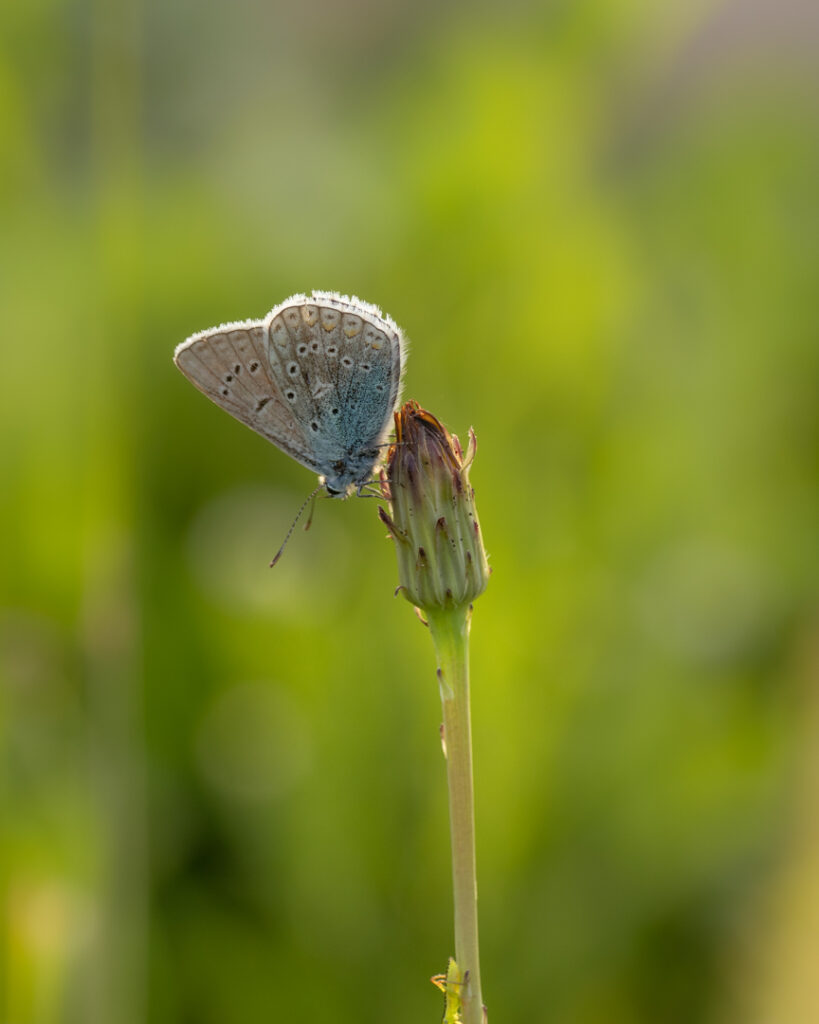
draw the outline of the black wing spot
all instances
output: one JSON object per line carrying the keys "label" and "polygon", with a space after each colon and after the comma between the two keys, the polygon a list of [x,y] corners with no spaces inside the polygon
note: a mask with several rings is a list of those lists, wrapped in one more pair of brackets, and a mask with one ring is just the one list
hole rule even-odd
{"label": "black wing spot", "polygon": [[319,426],[317,422],[312,420],[311,424],[311,428],[314,432],[318,432],[319,428]]}
{"label": "black wing spot", "polygon": [[221,392],[223,396],[228,396],[230,391],[226,388],[222,388]]}
{"label": "black wing spot", "polygon": [[237,363],[234,367],[234,372],[236,375],[240,374],[241,370],[241,365]]}
{"label": "black wing spot", "polygon": [[272,399],[269,395],[260,399],[257,404],[256,409],[257,413],[261,411]]}
{"label": "black wing spot", "polygon": [[251,363],[249,368],[251,373],[255,373],[258,369],[259,367],[259,363],[255,361]]}

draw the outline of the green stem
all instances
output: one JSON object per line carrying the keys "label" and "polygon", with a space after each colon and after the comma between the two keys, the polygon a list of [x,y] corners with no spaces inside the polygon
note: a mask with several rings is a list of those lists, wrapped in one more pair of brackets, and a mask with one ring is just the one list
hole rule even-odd
{"label": "green stem", "polygon": [[453,875],[455,937],[455,959],[462,972],[468,972],[468,980],[462,995],[464,1024],[483,1024],[479,955],[472,762],[468,643],[471,607],[465,605],[451,610],[426,610],[438,661],[438,674],[443,710],[449,797]]}

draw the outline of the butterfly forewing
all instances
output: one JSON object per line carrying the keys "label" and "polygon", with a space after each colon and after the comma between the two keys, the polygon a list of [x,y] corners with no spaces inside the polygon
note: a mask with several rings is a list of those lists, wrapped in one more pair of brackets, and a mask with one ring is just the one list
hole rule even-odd
{"label": "butterfly forewing", "polygon": [[195,335],[177,348],[175,356],[177,366],[199,390],[232,415],[275,444],[308,468],[316,469],[316,464],[300,427],[271,370],[267,333],[261,321],[228,325]]}

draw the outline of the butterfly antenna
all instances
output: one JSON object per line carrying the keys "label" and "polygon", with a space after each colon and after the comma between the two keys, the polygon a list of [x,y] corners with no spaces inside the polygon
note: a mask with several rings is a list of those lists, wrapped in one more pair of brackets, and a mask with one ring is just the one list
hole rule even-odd
{"label": "butterfly antenna", "polygon": [[310,528],[312,524],[315,507],[317,493],[323,485],[319,485],[312,493],[310,497],[306,500],[312,500],[310,511],[306,522],[304,526],[304,532],[307,532]]}
{"label": "butterfly antenna", "polygon": [[275,566],[279,560],[298,522],[308,505],[312,502],[313,507],[304,530],[308,529],[312,521],[313,511],[316,496],[324,485],[320,483],[304,501],[293,521],[278,551],[270,563],[271,568]]}

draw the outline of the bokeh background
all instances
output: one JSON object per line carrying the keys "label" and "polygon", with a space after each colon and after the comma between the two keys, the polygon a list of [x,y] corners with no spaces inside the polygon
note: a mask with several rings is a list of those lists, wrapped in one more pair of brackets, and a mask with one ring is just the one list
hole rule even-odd
{"label": "bokeh background", "polygon": [[819,1019],[819,702],[818,499],[819,15],[809,0],[455,4],[317,0],[300,3],[37,0],[0,11],[0,303],[3,344],[0,488],[0,1020],[5,1024],[231,1024],[254,1021],[438,1021],[443,998],[427,981],[452,951],[448,826],[434,661],[429,637],[394,590],[396,565],[373,501],[324,502],[273,573],[266,566],[314,479],[208,402],[172,367],[172,348],[194,330],[261,315],[292,292],[334,288],[382,305],[413,340],[405,390],[462,435],[473,424],[480,444],[472,476],[494,576],[473,617],[473,705],[484,992],[497,1024],[810,1024]]}

